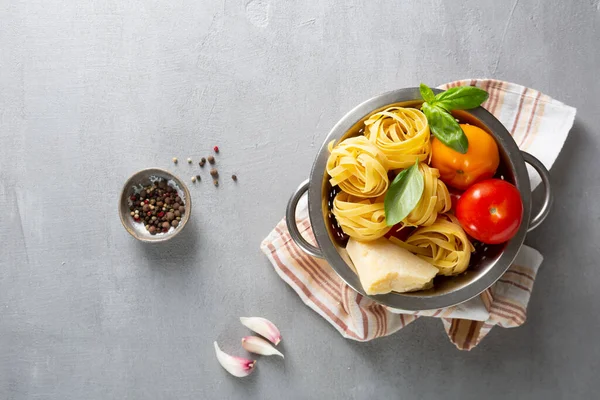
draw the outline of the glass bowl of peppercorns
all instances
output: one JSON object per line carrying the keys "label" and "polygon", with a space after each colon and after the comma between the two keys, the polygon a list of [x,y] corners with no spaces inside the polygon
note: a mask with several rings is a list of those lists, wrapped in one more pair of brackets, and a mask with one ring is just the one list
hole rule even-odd
{"label": "glass bowl of peppercorns", "polygon": [[184,228],[190,217],[192,204],[189,190],[181,180],[169,172],[158,168],[149,168],[137,172],[130,177],[122,189],[119,205],[119,213],[122,224],[129,233],[138,240],[145,242],[160,242],[168,240],[175,236]]}

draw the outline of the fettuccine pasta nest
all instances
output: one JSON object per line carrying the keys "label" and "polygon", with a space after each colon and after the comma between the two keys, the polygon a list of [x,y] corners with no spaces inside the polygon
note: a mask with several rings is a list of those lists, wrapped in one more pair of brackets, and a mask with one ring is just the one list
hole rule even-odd
{"label": "fettuccine pasta nest", "polygon": [[425,116],[420,110],[412,108],[392,107],[374,114],[365,121],[365,136],[385,154],[389,161],[390,170],[410,167],[417,159],[421,162],[429,161],[431,152],[430,129]]}
{"label": "fettuccine pasta nest", "polygon": [[330,153],[327,163],[326,169],[331,178],[329,183],[333,186],[338,185],[342,191],[354,196],[364,198],[377,197],[385,193],[389,185],[389,181],[387,173],[388,167],[388,160],[382,151],[363,136],[358,136],[343,140],[337,146],[333,147],[333,140],[328,146]]}
{"label": "fettuccine pasta nest", "polygon": [[386,225],[384,206],[384,198],[381,196],[375,199],[363,199],[352,196],[344,192],[340,192],[335,197],[332,211],[337,221],[345,233],[356,240],[363,241],[370,241],[375,240],[385,235],[392,227]]}
{"label": "fettuccine pasta nest", "polygon": [[465,271],[469,264],[471,253],[475,250],[455,216],[448,214],[444,214],[439,216],[435,222],[430,226],[418,228],[404,241],[398,239],[393,237],[390,240],[438,268],[440,275],[451,276],[457,275]]}
{"label": "fettuccine pasta nest", "polygon": [[439,179],[440,175],[438,170],[430,167],[424,163],[420,163],[418,167],[423,177],[424,185],[423,193],[417,205],[402,222],[402,226],[430,226],[435,222],[439,214],[445,213],[451,209],[451,200],[449,192],[445,184]]}

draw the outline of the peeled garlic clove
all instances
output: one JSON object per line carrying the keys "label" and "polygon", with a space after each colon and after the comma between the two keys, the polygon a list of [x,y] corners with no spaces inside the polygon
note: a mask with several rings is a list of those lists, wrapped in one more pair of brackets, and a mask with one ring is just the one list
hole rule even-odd
{"label": "peeled garlic clove", "polygon": [[249,360],[244,358],[232,356],[228,354],[223,352],[219,347],[215,340],[214,346],[217,358],[222,367],[228,372],[233,375],[237,377],[243,377],[247,376],[252,373],[253,370],[256,363],[256,361]]}
{"label": "peeled garlic clove", "polygon": [[276,326],[270,321],[264,318],[258,317],[240,317],[240,322],[245,326],[255,332],[266,338],[274,344],[277,345],[281,340],[281,336],[280,332]]}
{"label": "peeled garlic clove", "polygon": [[272,346],[270,343],[263,339],[255,336],[248,336],[243,338],[242,339],[242,347],[246,350],[250,352],[262,355],[277,355],[284,358],[284,355]]}

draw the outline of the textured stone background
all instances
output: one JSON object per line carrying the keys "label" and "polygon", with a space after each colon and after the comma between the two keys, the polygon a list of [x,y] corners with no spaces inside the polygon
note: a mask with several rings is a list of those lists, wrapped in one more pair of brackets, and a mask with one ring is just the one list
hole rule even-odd
{"label": "textured stone background", "polygon": [[[600,350],[594,333],[600,330],[599,218],[600,179],[598,122],[600,13],[598,0],[423,1],[147,0],[0,0],[0,399],[122,399],[336,398],[353,399],[398,398],[583,398],[596,396]],[[302,302],[276,275],[258,245],[283,214],[290,192],[307,176],[316,151],[331,126],[351,107],[375,94],[395,88],[477,77],[505,79],[536,88],[579,109],[575,126],[552,172],[557,201],[549,219],[526,240],[546,256],[530,304],[528,323],[516,330],[495,329],[472,353],[458,352],[445,336],[439,321],[421,319],[396,335],[364,344],[347,341]],[[135,171],[148,166],[168,167],[188,180],[192,169],[185,162],[174,168],[169,159],[205,156],[215,143],[222,149],[218,167],[225,176],[237,171],[238,185],[225,178],[217,190],[207,180],[192,187],[195,211],[185,235],[166,245],[148,247],[134,241],[122,228],[116,213],[117,196],[125,179]],[[278,324],[284,335],[285,362],[263,358],[254,376],[238,381],[224,373],[213,355],[212,340],[233,353],[246,330],[236,321],[239,315],[266,315]]]}

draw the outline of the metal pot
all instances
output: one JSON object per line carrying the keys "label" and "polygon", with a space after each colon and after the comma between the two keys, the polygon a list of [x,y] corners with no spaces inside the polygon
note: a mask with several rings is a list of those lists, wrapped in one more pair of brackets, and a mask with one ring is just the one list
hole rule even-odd
{"label": "metal pot", "polygon": [[[538,159],[527,153],[521,151],[505,127],[490,113],[482,107],[461,112],[459,118],[484,129],[493,135],[499,146],[503,178],[514,184],[521,194],[524,210],[523,221],[517,233],[509,242],[499,245],[488,245],[479,247],[472,257],[471,264],[465,273],[454,277],[435,277],[433,289],[409,293],[391,293],[383,295],[367,296],[362,287],[358,277],[350,266],[351,262],[343,245],[339,243],[331,217],[329,202],[332,189],[325,169],[329,153],[326,145],[334,139],[337,144],[340,140],[359,134],[365,120],[373,113],[393,105],[408,107],[418,107],[422,102],[418,88],[405,88],[379,95],[357,106],[343,117],[331,130],[320,149],[313,165],[309,180],[303,182],[290,198],[286,213],[287,227],[294,242],[307,254],[325,259],[344,282],[355,290],[379,303],[395,308],[414,311],[444,308],[464,302],[478,295],[498,280],[510,266],[522,246],[527,232],[537,227],[548,215],[553,199],[549,179],[549,172]],[[295,222],[295,212],[298,201],[307,190],[309,216],[318,247],[313,246],[302,237]],[[531,187],[525,162],[529,164],[540,174],[545,190],[545,198],[540,210],[531,219]]]}

